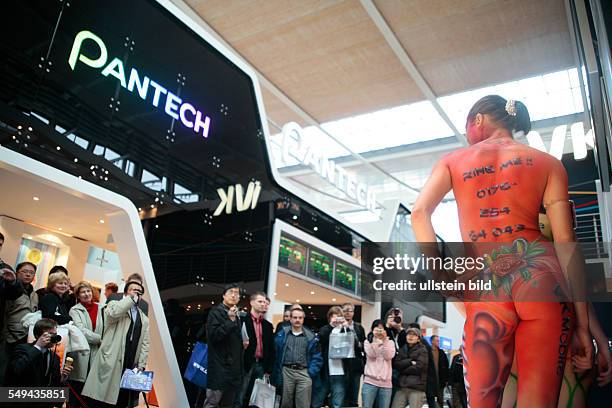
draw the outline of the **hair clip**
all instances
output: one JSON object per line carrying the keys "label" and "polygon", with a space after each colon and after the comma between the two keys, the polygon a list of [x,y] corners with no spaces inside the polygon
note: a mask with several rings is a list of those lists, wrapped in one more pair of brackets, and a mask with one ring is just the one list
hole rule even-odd
{"label": "hair clip", "polygon": [[516,107],[515,105],[515,101],[512,99],[508,99],[505,106],[505,109],[508,114],[508,115],[513,116],[513,117],[517,115]]}

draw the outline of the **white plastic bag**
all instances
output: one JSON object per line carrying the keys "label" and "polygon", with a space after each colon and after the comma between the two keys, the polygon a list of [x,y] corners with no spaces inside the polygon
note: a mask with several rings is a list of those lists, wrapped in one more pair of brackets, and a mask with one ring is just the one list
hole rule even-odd
{"label": "white plastic bag", "polygon": [[263,379],[256,379],[254,385],[253,390],[251,394],[249,402],[249,406],[256,406],[259,408],[275,408],[275,402],[276,390],[274,386],[269,383],[269,379],[265,375]]}
{"label": "white plastic bag", "polygon": [[355,339],[353,331],[336,332],[332,331],[330,335],[329,342],[329,359],[334,359],[355,358],[354,348]]}

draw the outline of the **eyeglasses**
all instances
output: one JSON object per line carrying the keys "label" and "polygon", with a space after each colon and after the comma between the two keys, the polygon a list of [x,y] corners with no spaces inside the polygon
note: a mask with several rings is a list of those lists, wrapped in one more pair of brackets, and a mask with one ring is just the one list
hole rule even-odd
{"label": "eyeglasses", "polygon": [[19,273],[23,274],[27,276],[35,276],[36,272],[34,271],[26,270],[22,270],[17,273]]}
{"label": "eyeglasses", "polygon": [[233,295],[238,296],[240,295],[240,291],[238,290],[228,290],[226,293],[229,295]]}

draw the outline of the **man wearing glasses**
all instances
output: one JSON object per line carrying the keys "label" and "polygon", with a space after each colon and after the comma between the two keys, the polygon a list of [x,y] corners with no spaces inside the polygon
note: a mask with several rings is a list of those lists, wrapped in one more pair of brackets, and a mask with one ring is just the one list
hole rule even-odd
{"label": "man wearing glasses", "polygon": [[353,320],[355,312],[355,307],[352,303],[348,302],[342,305],[343,314],[349,329],[355,333],[355,358],[345,360],[346,374],[346,389],[344,406],[349,407],[358,407],[358,397],[361,377],[364,371],[365,359],[364,351],[365,332],[364,328],[358,323]]}
{"label": "man wearing glasses", "polygon": [[33,289],[32,283],[36,274],[36,265],[30,262],[22,262],[16,266],[16,278],[21,283],[24,293],[16,299],[7,301],[5,310],[6,322],[5,336],[7,353],[11,353],[18,344],[23,344],[27,342],[28,330],[21,324],[21,320],[27,313],[35,312],[38,308],[38,297],[36,293]]}
{"label": "man wearing glasses", "polygon": [[227,408],[232,407],[236,392],[242,384],[243,370],[243,343],[238,305],[240,298],[240,289],[238,284],[227,284],[223,291],[223,302],[210,311],[206,326],[208,345],[208,370],[206,398],[204,408]]}

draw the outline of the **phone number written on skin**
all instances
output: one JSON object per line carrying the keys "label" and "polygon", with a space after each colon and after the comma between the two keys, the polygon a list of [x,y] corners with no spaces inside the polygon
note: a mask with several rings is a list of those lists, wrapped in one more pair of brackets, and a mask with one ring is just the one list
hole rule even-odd
{"label": "phone number written on skin", "polygon": [[62,387],[0,387],[0,402],[64,402],[68,397],[68,387]]}

